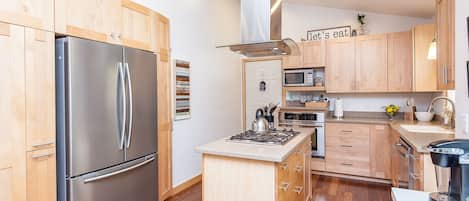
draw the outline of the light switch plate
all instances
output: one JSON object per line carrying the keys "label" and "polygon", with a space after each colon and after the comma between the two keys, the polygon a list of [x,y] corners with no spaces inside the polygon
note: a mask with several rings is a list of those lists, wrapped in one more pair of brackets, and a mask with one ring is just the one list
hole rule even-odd
{"label": "light switch plate", "polygon": [[465,115],[464,113],[464,118],[465,126],[464,131],[465,135],[469,136],[469,115],[467,112]]}

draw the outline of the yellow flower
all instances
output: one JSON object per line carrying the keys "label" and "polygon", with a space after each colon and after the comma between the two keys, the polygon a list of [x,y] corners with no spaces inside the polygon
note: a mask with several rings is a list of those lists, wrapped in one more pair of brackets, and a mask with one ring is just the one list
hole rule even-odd
{"label": "yellow flower", "polygon": [[391,113],[393,112],[393,109],[390,107],[389,106],[386,110],[386,112]]}

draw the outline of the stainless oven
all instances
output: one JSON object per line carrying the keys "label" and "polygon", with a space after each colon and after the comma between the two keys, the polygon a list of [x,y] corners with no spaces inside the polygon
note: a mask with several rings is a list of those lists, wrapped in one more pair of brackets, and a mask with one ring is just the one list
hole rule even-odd
{"label": "stainless oven", "polygon": [[314,130],[312,135],[311,135],[312,157],[316,157],[323,158],[325,157],[325,136],[324,119],[325,115],[323,112],[319,112],[307,111],[309,112],[302,111],[298,112],[286,111],[280,111],[279,122],[279,126],[292,126],[305,127],[310,128]]}
{"label": "stainless oven", "polygon": [[312,69],[300,69],[298,70],[284,70],[283,73],[283,86],[314,86],[314,70]]}
{"label": "stainless oven", "polygon": [[398,188],[415,189],[416,185],[419,179],[419,175],[414,172],[414,167],[417,160],[420,160],[414,156],[414,149],[406,142],[400,137],[399,143],[393,145],[393,154],[394,154],[393,158],[397,159],[397,166],[395,171],[397,171],[393,179],[394,179],[396,183]]}

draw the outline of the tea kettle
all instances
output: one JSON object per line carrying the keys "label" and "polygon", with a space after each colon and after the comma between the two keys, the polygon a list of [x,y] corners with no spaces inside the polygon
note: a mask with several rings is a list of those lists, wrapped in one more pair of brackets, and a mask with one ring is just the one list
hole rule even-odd
{"label": "tea kettle", "polygon": [[262,109],[257,109],[256,114],[256,121],[255,119],[252,123],[252,130],[256,132],[266,132],[268,129],[268,122],[264,116],[264,113]]}

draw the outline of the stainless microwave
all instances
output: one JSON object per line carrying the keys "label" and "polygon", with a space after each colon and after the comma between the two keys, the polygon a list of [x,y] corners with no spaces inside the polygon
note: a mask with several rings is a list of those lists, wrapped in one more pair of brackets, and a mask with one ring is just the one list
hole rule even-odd
{"label": "stainless microwave", "polygon": [[313,69],[301,69],[297,70],[284,70],[283,73],[283,86],[287,86],[285,87],[292,86],[314,86],[314,73]]}

